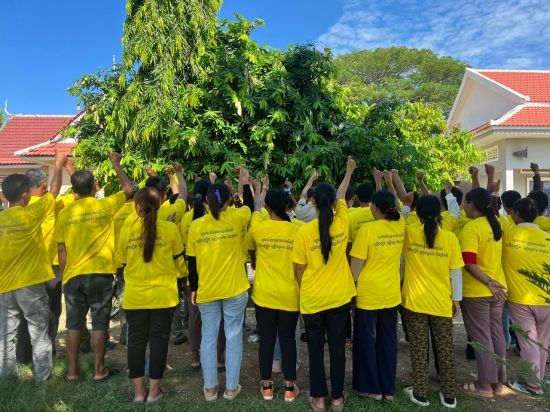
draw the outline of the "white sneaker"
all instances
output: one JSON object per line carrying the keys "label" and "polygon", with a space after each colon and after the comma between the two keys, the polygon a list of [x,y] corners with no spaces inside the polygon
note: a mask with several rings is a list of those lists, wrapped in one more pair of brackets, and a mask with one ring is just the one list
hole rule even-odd
{"label": "white sneaker", "polygon": [[457,400],[458,399],[454,398],[454,402],[450,404],[445,401],[445,398],[442,392],[440,390],[439,395],[441,404],[445,407],[451,409],[455,409],[457,406]]}
{"label": "white sneaker", "polygon": [[408,396],[411,401],[415,404],[424,407],[426,407],[430,405],[429,401],[424,401],[417,399],[414,395],[413,386],[408,386],[410,387],[405,387],[403,390]]}

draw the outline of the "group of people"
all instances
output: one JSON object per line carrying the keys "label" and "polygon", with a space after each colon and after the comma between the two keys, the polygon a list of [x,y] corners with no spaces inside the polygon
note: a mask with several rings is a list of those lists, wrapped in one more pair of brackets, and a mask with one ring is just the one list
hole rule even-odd
{"label": "group of people", "polygon": [[[417,173],[419,192],[406,190],[397,170],[373,172],[374,184],[349,185],[357,163],[349,156],[339,188],[317,181],[315,169],[296,203],[289,182],[281,189],[270,187],[269,177],[253,178],[245,167],[238,168],[239,185],[236,191],[230,181],[219,182],[212,173],[208,181],[197,177],[190,200],[180,164],[166,168],[170,183],[152,173],[140,190],[122,170],[120,154],[110,153],[111,163],[120,181],[121,191],[101,199],[96,196],[99,187],[91,171],[73,171],[72,161],[57,153],[54,174],[48,189],[48,178],[39,170],[7,176],[2,183],[2,192],[10,207],[0,213],[0,337],[0,376],[17,375],[15,347],[20,321],[25,320],[32,347],[35,378],[38,383],[50,377],[63,291],[66,307],[67,381],[79,380],[78,356],[81,336],[91,311],[92,345],[95,358],[95,381],[102,381],[119,372],[104,365],[113,291],[113,275],[117,273],[124,283],[122,307],[127,324],[128,373],[135,387],[134,403],[155,403],[166,394],[161,386],[173,324],[181,324],[181,292],[189,288],[189,334],[193,368],[203,372],[205,400],[217,400],[220,368],[225,369],[224,399],[234,400],[242,390],[239,380],[243,350],[243,323],[249,296],[248,263],[256,270],[252,290],[259,340],[258,354],[261,396],[266,400],[274,399],[273,366],[275,348],[280,349],[285,401],[291,402],[301,393],[295,382],[299,355],[296,333],[302,321],[305,328],[309,360],[309,403],[314,411],[324,411],[329,396],[324,357],[327,341],[330,361],[330,408],[342,411],[349,395],[344,390],[347,341],[351,338],[353,354],[353,389],[357,395],[380,401],[393,399],[396,387],[398,313],[410,344],[412,385],[403,389],[412,402],[427,407],[428,367],[430,336],[441,384],[440,401],[447,408],[456,408],[457,387],[454,362],[453,319],[462,311],[465,329],[476,350],[477,380],[463,384],[463,390],[487,398],[502,394],[504,383],[522,392],[541,394],[550,338],[550,294],[539,286],[548,280],[543,268],[550,263],[550,219],[545,217],[549,198],[542,190],[538,165],[533,165],[534,189],[526,198],[511,190],[500,194],[492,166],[486,166],[488,188],[480,187],[477,169],[471,168],[472,188],[465,194],[451,182],[437,195],[430,194],[422,173]],[[532,365],[533,377],[525,382],[508,382],[504,364],[495,357],[506,358],[505,318],[526,332],[516,334],[522,357]],[[59,196],[63,167],[71,174],[72,193]],[[148,386],[143,378],[148,364]]]}

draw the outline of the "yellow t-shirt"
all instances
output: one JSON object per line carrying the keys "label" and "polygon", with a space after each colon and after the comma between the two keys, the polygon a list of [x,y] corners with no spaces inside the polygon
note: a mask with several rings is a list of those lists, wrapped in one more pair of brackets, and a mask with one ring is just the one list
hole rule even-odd
{"label": "yellow t-shirt", "polygon": [[350,253],[352,257],[366,261],[357,281],[357,290],[356,307],[365,310],[374,310],[394,307],[401,304],[400,269],[405,233],[405,220],[401,217],[399,221],[379,220],[369,222],[362,226],[353,245]]}
{"label": "yellow t-shirt", "polygon": [[170,308],[176,306],[179,302],[177,282],[177,269],[173,257],[183,253],[183,243],[177,226],[173,223],[159,218],[157,222],[157,235],[152,260],[146,264],[143,258],[143,226],[142,219],[125,223],[121,230],[117,252],[117,260],[119,264],[126,264],[124,271],[125,288],[123,302],[123,309],[151,309]]}
{"label": "yellow t-shirt", "polygon": [[[187,208],[186,202],[182,198],[177,198],[175,202],[171,204],[169,199],[162,203],[158,211],[158,218],[161,220],[167,221],[170,216],[174,213],[174,223],[179,226],[182,218],[186,212]],[[129,213],[128,219],[131,215],[131,220],[135,220],[139,217],[135,208]]]}
{"label": "yellow t-shirt", "polygon": [[55,238],[58,243],[64,243],[67,251],[67,260],[63,277],[63,285],[73,278],[80,275],[95,274],[114,274],[116,270],[114,255],[115,247],[113,232],[114,228],[113,219],[118,210],[126,203],[126,195],[122,192],[115,194],[100,200],[93,197],[88,197],[77,200],[72,204],[60,212],[55,231]]}
{"label": "yellow t-shirt", "polygon": [[548,277],[548,274],[544,275],[543,264],[550,263],[550,235],[546,232],[534,227],[526,225],[518,225],[504,232],[503,259],[502,261],[508,287],[508,300],[514,303],[528,305],[533,305],[550,306],[550,304],[543,298],[550,299],[550,295],[537,286],[530,282],[527,277],[519,272],[520,270],[532,272]]}
{"label": "yellow t-shirt", "polygon": [[[462,252],[467,252],[476,253],[477,257],[477,265],[485,274],[506,287],[506,281],[502,267],[502,239],[495,241],[491,227],[486,217],[484,216],[471,220],[466,224],[460,233],[459,238]],[[475,278],[466,270],[463,273],[463,296],[468,298],[477,297],[491,297],[493,295],[487,286]]]}
{"label": "yellow t-shirt", "polygon": [[299,311],[299,287],[295,276],[292,258],[293,243],[299,227],[290,222],[270,220],[262,220],[261,212],[254,212],[251,220],[248,246],[248,250],[256,250],[256,271],[252,298],[257,305],[268,308],[295,312]]}
{"label": "yellow t-shirt", "polygon": [[500,215],[498,219],[501,225],[503,232],[507,231],[515,226],[515,223],[510,215]]}
{"label": "yellow t-shirt", "polygon": [[55,215],[55,223],[49,245],[47,245],[50,258],[52,259],[52,265],[59,265],[58,254],[58,246],[57,242],[55,238],[55,227],[59,214],[63,209],[71,204],[75,201],[74,195],[71,193],[69,194],[61,195],[56,198]]}
{"label": "yellow t-shirt", "polygon": [[302,277],[300,292],[300,308],[302,314],[311,314],[342,306],[350,302],[356,293],[353,277],[346,256],[346,250],[348,241],[349,219],[345,199],[340,199],[337,203],[335,215],[330,230],[332,241],[332,250],[328,261],[325,265],[321,249],[318,218],[305,224],[299,230],[294,241],[293,252],[293,262],[306,267]]}
{"label": "yellow t-shirt", "polygon": [[48,193],[25,207],[12,207],[0,212],[0,293],[5,293],[17,289],[42,283],[54,278],[51,262],[44,241],[42,231],[42,223],[53,213],[55,206],[55,198]]}
{"label": "yellow t-shirt", "polygon": [[550,233],[550,218],[543,216],[538,216],[533,223],[537,224],[541,230],[545,231]]}
{"label": "yellow t-shirt", "polygon": [[406,220],[406,224],[408,225],[419,224],[421,223],[416,212],[417,211],[411,211],[408,216]]}
{"label": "yellow t-shirt", "polygon": [[246,244],[242,244],[245,240],[242,235],[250,221],[251,211],[247,206],[240,208],[227,208],[226,211],[221,212],[218,220],[208,214],[192,222],[189,229],[186,251],[187,256],[196,257],[199,280],[197,295],[197,304],[235,297],[249,289],[249,284],[243,261],[243,254]]}
{"label": "yellow t-shirt", "polygon": [[462,209],[461,212],[460,218],[458,224],[459,222],[459,231],[461,231],[467,223],[468,223],[473,219],[468,218],[464,209]]}
{"label": "yellow t-shirt", "polygon": [[361,227],[364,223],[374,221],[374,217],[371,210],[369,206],[365,207],[357,208],[353,213],[349,214],[349,242],[354,242]]}
{"label": "yellow t-shirt", "polygon": [[455,216],[451,214],[447,211],[444,211],[441,213],[442,219],[441,227],[445,230],[452,232],[456,235],[458,235],[459,231],[459,219]]}
{"label": "yellow t-shirt", "polygon": [[[56,218],[56,207],[53,207],[42,223],[41,228],[42,232],[42,236],[48,252],[48,256],[50,256],[50,245],[52,244]],[[28,205],[31,205],[41,199],[41,197],[31,196]],[[53,263],[53,259],[51,256],[50,259]],[[54,245],[57,247],[57,244]]]}
{"label": "yellow t-shirt", "polygon": [[132,200],[125,203],[118,211],[113,218],[114,228],[113,232],[115,241],[115,247],[117,247],[120,234],[122,228],[128,217],[129,216],[136,213],[135,208],[135,204],[133,200]]}
{"label": "yellow t-shirt", "polygon": [[405,272],[402,292],[403,306],[414,312],[443,317],[452,317],[452,295],[450,275],[451,270],[462,268],[464,264],[458,239],[452,232],[441,229],[437,233],[434,244],[434,248],[430,249],[426,244],[423,225],[407,225],[404,248]]}

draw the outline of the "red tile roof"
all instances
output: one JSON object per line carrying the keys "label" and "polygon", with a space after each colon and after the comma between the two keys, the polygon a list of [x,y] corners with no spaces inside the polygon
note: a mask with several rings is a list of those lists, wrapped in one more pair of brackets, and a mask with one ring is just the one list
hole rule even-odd
{"label": "red tile roof", "polygon": [[495,81],[521,94],[529,97],[531,102],[537,102],[546,103],[550,102],[550,72],[524,71],[490,71],[478,70],[478,73]]}
{"label": "red tile roof", "polygon": [[27,164],[29,163],[18,157],[14,156],[14,152],[25,148],[43,143],[53,138],[71,121],[76,117],[73,115],[48,116],[32,115],[13,115],[4,125],[0,130],[0,164],[6,165]]}
{"label": "red tile roof", "polygon": [[546,106],[541,107],[539,106],[527,106],[522,109],[507,119],[502,123],[498,126],[523,126],[542,127],[546,127],[550,126],[550,107]]}
{"label": "red tile roof", "polygon": [[72,150],[76,147],[77,143],[70,142],[56,142],[54,143],[50,143],[46,145],[34,148],[30,150],[22,156],[27,157],[54,157],[56,150],[67,155],[71,154]]}

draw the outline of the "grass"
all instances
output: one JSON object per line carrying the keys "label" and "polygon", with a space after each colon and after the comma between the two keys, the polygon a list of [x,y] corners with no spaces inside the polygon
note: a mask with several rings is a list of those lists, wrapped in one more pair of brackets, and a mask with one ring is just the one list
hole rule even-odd
{"label": "grass", "polygon": [[[5,379],[0,381],[0,411],[154,411],[158,410],[167,411],[270,411],[274,410],[287,411],[309,411],[310,407],[304,395],[300,395],[294,403],[286,405],[280,396],[271,402],[264,402],[255,388],[245,387],[242,394],[233,402],[221,399],[212,403],[204,402],[200,388],[202,378],[185,367],[167,370],[164,386],[170,394],[156,405],[150,406],[132,404],[133,391],[130,380],[124,374],[111,378],[108,382],[96,383],[92,380],[93,370],[92,358],[87,356],[81,358],[81,381],[73,384],[64,380],[65,362],[61,359],[55,360],[53,378],[40,385],[34,383],[32,370],[25,366],[20,367],[19,379]],[[429,399],[432,405],[428,408],[421,408],[414,405],[408,400],[399,387],[395,401],[380,403],[351,396],[346,406],[346,411],[412,411],[416,410],[431,411],[442,411],[447,410],[440,405],[437,393],[431,393]],[[481,409],[480,404],[473,399],[460,397],[458,411],[476,411]]]}

